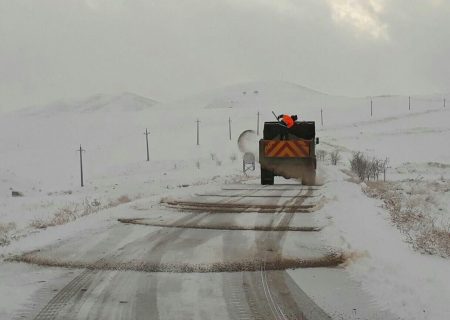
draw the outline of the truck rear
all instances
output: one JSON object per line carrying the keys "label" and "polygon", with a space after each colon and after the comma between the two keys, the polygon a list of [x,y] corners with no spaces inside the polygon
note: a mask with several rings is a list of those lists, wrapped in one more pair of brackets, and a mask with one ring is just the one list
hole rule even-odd
{"label": "truck rear", "polygon": [[308,185],[315,185],[317,163],[316,160],[315,145],[319,143],[319,139],[315,135],[315,122],[311,121],[304,121],[300,122],[296,122],[294,126],[289,129],[278,122],[265,122],[264,127],[263,138],[259,142],[259,160],[261,168],[261,184],[266,185],[273,185],[275,176],[282,176],[287,179],[292,178],[301,179],[303,184]]}

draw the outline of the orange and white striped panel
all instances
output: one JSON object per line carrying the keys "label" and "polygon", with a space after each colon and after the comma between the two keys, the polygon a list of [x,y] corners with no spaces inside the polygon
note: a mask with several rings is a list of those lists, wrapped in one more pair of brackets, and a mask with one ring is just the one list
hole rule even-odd
{"label": "orange and white striped panel", "polygon": [[309,157],[310,151],[309,149],[310,141],[304,140],[264,140],[264,153],[266,157],[274,157],[281,158],[285,157],[289,158],[304,157]]}

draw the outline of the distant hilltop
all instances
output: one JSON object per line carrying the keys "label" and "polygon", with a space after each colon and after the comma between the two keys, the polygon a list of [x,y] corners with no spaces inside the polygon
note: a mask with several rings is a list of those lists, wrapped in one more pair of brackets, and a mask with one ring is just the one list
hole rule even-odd
{"label": "distant hilltop", "polygon": [[[211,90],[164,103],[132,93],[126,92],[118,94],[98,94],[81,99],[68,101],[64,100],[54,102],[44,106],[36,106],[24,109],[20,112],[25,114],[46,116],[61,113],[131,112],[145,111],[157,105],[167,108],[200,109],[257,109],[261,111],[298,112],[298,110],[329,108],[340,108],[367,107],[371,99],[378,105],[402,106],[409,103],[409,96],[403,95],[393,95],[389,94],[360,97],[352,97],[328,94],[293,83],[284,81],[257,81],[253,82],[245,82]],[[433,94],[423,95],[411,95],[411,105],[425,105],[432,107],[440,105],[447,94]]]}
{"label": "distant hilltop", "polygon": [[126,92],[114,95],[110,94],[98,94],[82,99],[70,101],[56,101],[45,106],[31,107],[21,111],[27,114],[40,115],[48,115],[62,113],[83,113],[106,112],[104,111],[113,112],[141,111],[152,107],[159,103],[158,101],[135,94],[133,93]]}

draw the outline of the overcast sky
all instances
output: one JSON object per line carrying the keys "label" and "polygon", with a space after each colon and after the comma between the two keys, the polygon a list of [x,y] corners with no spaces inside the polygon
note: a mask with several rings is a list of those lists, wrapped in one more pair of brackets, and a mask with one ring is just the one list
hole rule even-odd
{"label": "overcast sky", "polygon": [[110,93],[129,91],[164,101],[239,82],[259,80],[277,80],[290,81],[328,93],[353,96],[362,96],[393,93],[398,94],[450,92],[450,1],[444,0],[153,0],[0,0],[0,110],[4,110],[45,103],[62,98],[81,97],[100,92]]}

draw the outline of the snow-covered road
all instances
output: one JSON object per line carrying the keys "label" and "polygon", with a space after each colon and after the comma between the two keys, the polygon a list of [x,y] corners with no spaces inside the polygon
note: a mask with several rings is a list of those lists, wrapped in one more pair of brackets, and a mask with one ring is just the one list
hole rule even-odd
{"label": "snow-covered road", "polygon": [[[24,254],[17,259],[43,268],[62,267],[68,268],[74,273],[63,280],[57,272],[54,279],[49,279],[47,285],[36,292],[29,305],[21,314],[24,318],[33,319],[294,319],[395,319],[391,315],[376,309],[358,286],[339,265],[345,262],[345,255],[322,239],[319,232],[328,222],[314,215],[317,210],[327,204],[320,187],[307,187],[294,183],[264,186],[251,181],[247,183],[224,185],[218,190],[200,191],[164,200],[145,210],[135,205],[135,217],[121,219],[107,228],[82,235],[76,235],[41,249]],[[317,294],[317,287],[321,288],[320,306],[311,298],[307,291]],[[311,280],[319,274],[328,280],[312,285]],[[333,297],[340,288],[339,299]]]}

